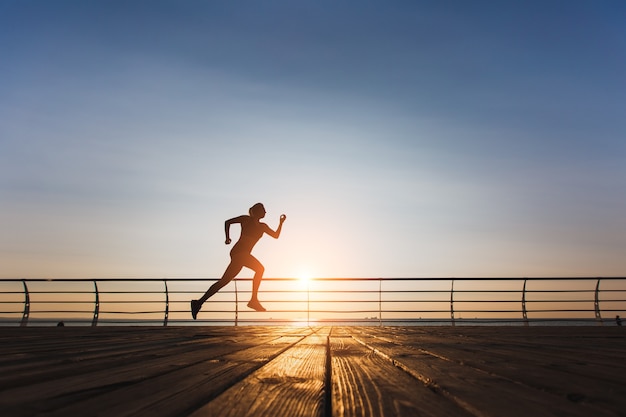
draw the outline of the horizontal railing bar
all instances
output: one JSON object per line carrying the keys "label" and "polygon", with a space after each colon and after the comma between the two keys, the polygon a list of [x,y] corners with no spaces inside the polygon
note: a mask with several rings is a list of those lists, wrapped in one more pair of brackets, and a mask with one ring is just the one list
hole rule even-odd
{"label": "horizontal railing bar", "polygon": [[[460,300],[455,298],[454,302],[455,305],[465,303],[519,303],[519,300]],[[589,300],[552,300],[546,301],[542,300],[540,301],[526,300],[526,303],[550,302],[551,303],[573,303],[584,302],[588,304]],[[409,302],[415,302],[417,301],[400,300],[402,301],[388,300],[383,300],[382,303]],[[449,303],[449,300],[440,300],[436,301],[426,300],[422,300],[418,301],[423,303],[434,302],[445,302]]]}
{"label": "horizontal railing bar", "polygon": [[[410,317],[406,318],[391,317],[382,319],[383,322],[450,322],[451,318]],[[317,318],[310,320],[313,322],[379,322],[379,318],[361,317],[347,318]],[[507,318],[458,318],[468,323],[476,322],[523,322],[524,320],[520,318],[511,317]],[[551,318],[538,318],[531,320],[534,322],[556,322],[579,321],[594,322],[597,320],[592,317],[583,317],[565,318],[553,317]],[[300,323],[307,320],[300,317],[295,318],[278,318],[266,319],[242,318],[241,322],[279,322]],[[33,319],[33,321],[40,322],[47,322],[52,323],[62,319],[67,321],[85,323],[91,324],[91,319],[78,317],[72,318],[49,317],[51,318],[45,318]],[[172,319],[171,322],[188,323],[220,322],[227,323],[232,322],[232,319],[220,318],[211,318],[203,319],[199,318],[196,322],[191,319]],[[137,323],[136,321],[117,318],[102,318],[100,322],[117,323]],[[152,319],[148,321],[158,321],[158,319]],[[611,319],[602,319],[605,321],[611,321]]]}
{"label": "horizontal railing bar", "polygon": [[[611,276],[609,277],[506,277],[414,277],[416,278],[404,277],[374,278],[343,277],[333,278],[324,277],[316,278],[310,278],[310,281],[400,281],[510,281],[558,281],[567,280],[572,281],[595,280],[599,279],[604,280],[626,280],[626,277],[620,276]],[[28,282],[91,282],[95,281],[102,282],[161,282],[166,281],[170,282],[199,281],[216,281],[220,279],[216,278],[29,278],[25,279],[8,278],[4,279],[0,279],[0,282],[21,282],[25,280]],[[263,278],[264,281],[303,281],[299,278]],[[236,278],[240,281],[252,281],[252,278]]]}
{"label": "horizontal railing bar", "polygon": [[[378,303],[378,300],[310,300],[309,304],[330,303]],[[450,300],[382,300],[382,303],[388,304],[403,303],[448,303]],[[101,301],[101,305],[120,304],[153,304],[162,302],[162,300],[142,301],[143,300],[120,301],[112,301]],[[455,304],[472,303],[481,303],[485,304],[494,303],[517,303],[520,301],[512,300],[455,300]],[[588,303],[590,300],[527,300],[526,302],[535,304],[544,303]],[[48,305],[61,304],[93,304],[93,302],[85,301],[39,301],[36,303],[40,305],[44,304]],[[263,302],[270,303],[285,304],[302,303],[304,300],[266,300]],[[211,300],[210,304],[231,304],[233,300]],[[188,300],[184,301],[170,301],[170,304],[189,304]],[[626,302],[626,300],[603,300],[603,302]],[[19,302],[0,302],[0,304],[24,304]],[[240,301],[239,304],[245,304],[245,301]]]}
{"label": "horizontal railing bar", "polygon": [[[370,290],[310,290],[309,294],[380,294],[415,293],[441,293],[443,294],[451,292],[448,290],[387,290],[382,291]],[[521,290],[459,290],[455,289],[455,294],[489,293],[500,294],[519,294]],[[593,289],[588,290],[526,290],[526,294],[559,293],[595,293]],[[136,294],[157,294],[162,295],[164,291],[99,291],[99,295]],[[29,291],[30,295],[55,294],[73,294],[88,295],[93,294],[93,291],[84,291],[80,292],[74,291]],[[264,290],[264,294],[279,293],[299,293],[308,292],[305,290]],[[203,291],[189,291],[181,292],[169,291],[170,294],[198,294]],[[602,290],[602,292],[626,292],[626,290]],[[229,294],[234,294],[234,291],[221,291],[220,293]],[[23,292],[16,292],[14,293],[4,292],[1,294],[23,294]],[[251,290],[240,290],[239,293],[251,293]]]}
{"label": "horizontal railing bar", "polygon": [[[323,314],[374,314],[380,311],[376,309],[366,310],[362,310],[310,310],[310,313]],[[99,316],[108,315],[151,315],[162,314],[162,311],[140,311],[136,312],[124,311],[101,311]],[[47,311],[33,311],[32,314],[46,315],[53,314],[79,314],[87,317],[92,312],[88,311],[76,311],[51,310]],[[455,310],[455,314],[464,313],[471,314],[488,312],[489,313],[519,313],[519,310]],[[424,310],[420,311],[410,310],[389,310],[382,313],[411,313],[415,314],[436,313],[446,313],[448,310]],[[291,313],[304,314],[301,310],[276,309],[271,312],[275,314],[284,314]],[[216,310],[203,310],[203,313],[234,313],[234,311]],[[589,312],[586,310],[571,310],[568,312]],[[265,318],[260,320],[271,320],[271,318]],[[560,312],[565,310],[556,310]],[[545,312],[551,312],[548,310]],[[250,313],[254,313],[252,310]]]}
{"label": "horizontal railing bar", "polygon": [[[101,305],[112,304],[153,304],[162,303],[162,300],[138,300],[116,301],[112,300],[108,301],[102,301],[101,299],[100,303]],[[36,300],[36,304],[40,305],[44,304],[48,305],[63,304],[89,304],[93,305],[93,301],[54,301]],[[230,303],[233,301],[219,301],[225,303]],[[218,302],[217,300],[213,302]]]}
{"label": "horizontal railing bar", "polygon": [[[400,292],[405,293],[449,293],[449,290],[430,290],[426,289],[422,290],[384,290],[380,291],[376,290],[310,290],[309,293],[376,293],[396,293]],[[525,293],[593,293],[594,289],[570,290],[531,290],[527,289]],[[72,291],[53,290],[49,291],[29,291],[30,294],[93,294],[93,291]],[[519,293],[519,290],[471,290],[455,289],[455,293]],[[163,291],[99,291],[100,294],[163,294]],[[298,290],[266,290],[265,293],[283,293],[306,292],[306,290],[296,289]],[[169,291],[170,294],[189,294],[200,293],[201,291],[190,291]],[[7,294],[21,295],[24,291],[3,291],[2,294]],[[605,289],[601,292],[626,292],[626,290],[618,289]],[[221,293],[236,293],[232,290],[222,290]],[[251,292],[242,289],[239,293]]]}
{"label": "horizontal railing bar", "polygon": [[[589,302],[589,300],[526,300],[527,303],[559,303],[563,302],[572,303]],[[626,300],[620,300],[603,299],[601,300],[603,303],[610,302],[626,302]]]}
{"label": "horizontal railing bar", "polygon": [[162,310],[150,311],[106,311],[100,310],[99,313],[100,316],[108,314],[128,314],[132,315],[145,314],[162,314],[163,312]]}
{"label": "horizontal railing bar", "polygon": [[[383,310],[373,309],[349,310],[329,310],[311,309],[309,313],[359,313],[370,312],[395,313],[445,313],[450,311],[445,309],[409,310],[403,310],[387,309]],[[58,313],[91,314],[92,310],[33,310],[32,313],[43,314]],[[455,313],[487,313],[502,312],[519,313],[520,309],[510,310],[496,310],[492,309],[486,310],[455,309]],[[163,310],[129,311],[110,311],[106,310],[99,313],[102,314],[160,314]],[[587,309],[540,309],[530,311],[530,313],[561,312],[585,312],[590,313],[594,311]],[[302,314],[303,310],[277,309],[271,313],[298,313]],[[235,310],[215,310],[203,309],[202,311],[206,313],[231,313]],[[189,310],[172,310],[171,313],[189,313]],[[615,311],[624,311],[620,309],[602,309],[606,312]],[[13,312],[7,311],[0,313],[9,314],[19,314],[22,312]],[[255,313],[252,309],[248,313]]]}
{"label": "horizontal railing bar", "polygon": [[[435,300],[423,299],[412,300],[404,299],[400,300],[388,299],[377,300],[371,299],[359,299],[357,300],[309,300],[310,304],[317,303],[376,303],[380,302],[389,304],[390,303],[449,303],[449,299],[433,299]],[[526,304],[553,303],[588,303],[590,300],[578,299],[559,299],[537,300],[527,299]],[[150,304],[163,302],[163,300],[105,300],[100,301],[101,304]],[[519,303],[519,300],[493,300],[487,299],[471,300],[455,299],[455,304],[470,303]],[[57,300],[36,300],[37,304],[93,304],[93,300],[86,300],[82,301],[74,300],[63,301]],[[274,303],[301,303],[305,300],[288,300],[266,299],[263,302]],[[23,301],[0,301],[0,305],[23,305]],[[602,299],[602,303],[619,302],[626,302],[626,299]],[[228,304],[234,302],[231,300],[211,300],[210,303]],[[183,303],[189,303],[189,300],[169,300],[170,304]],[[240,303],[245,303],[245,301],[240,301]]]}
{"label": "horizontal railing bar", "polygon": [[[338,289],[321,290],[311,289],[308,292],[312,294],[315,293],[373,293],[377,294],[394,293],[450,293],[449,289],[434,290],[426,289],[407,289],[385,290],[366,290],[360,289],[356,290]],[[520,289],[471,290],[455,289],[454,293],[519,293]],[[568,292],[593,293],[594,289],[572,289],[570,290],[526,290],[527,293],[548,293],[553,292],[557,293]],[[263,291],[266,293],[284,293],[307,292],[306,289],[289,289],[285,290],[277,289],[270,289]],[[190,294],[204,292],[199,290],[197,291],[169,291],[170,294]],[[613,290],[607,289],[602,292],[626,292],[626,290]],[[239,293],[247,293],[252,292],[249,290],[238,290]],[[221,290],[220,293],[224,293],[229,292],[233,293],[236,291]],[[115,293],[110,290],[109,293]],[[131,293],[129,292],[122,292],[123,293]]]}
{"label": "horizontal railing bar", "polygon": [[[376,313],[380,312],[385,313],[445,313],[450,310],[435,309],[419,310],[406,310],[402,309],[394,310],[363,309],[357,310],[325,310],[311,309],[309,313],[340,313],[344,314],[359,313]],[[38,314],[56,314],[60,313],[67,314],[91,314],[92,310],[35,310],[31,313]],[[594,311],[587,309],[541,309],[532,311],[529,313],[545,313],[572,312],[591,313]],[[129,311],[112,311],[101,311],[100,314],[161,314],[163,310]],[[511,313],[519,313],[521,310],[496,310],[492,309],[486,310],[455,310],[455,313],[500,313],[504,312]],[[277,309],[271,313],[297,313],[302,314],[303,310]],[[203,313],[233,313],[235,310],[216,310],[202,309]],[[173,310],[169,313],[189,313],[189,310]],[[617,311],[615,312],[624,311],[619,309],[603,309],[603,311],[608,312]],[[1,312],[4,314],[21,314],[21,312],[8,312]],[[259,320],[269,320],[267,317]],[[248,313],[255,313],[252,309]]]}
{"label": "horizontal railing bar", "polygon": [[[63,291],[59,290],[55,291],[43,291],[29,291],[30,294],[90,294],[94,294],[94,291]],[[163,294],[163,291],[106,291],[98,290],[99,294]],[[22,292],[15,294],[24,294]]]}
{"label": "horizontal railing bar", "polygon": [[[415,293],[445,293],[450,291],[446,289],[437,290],[425,289],[417,289],[377,290],[347,290],[343,289],[321,290],[312,289],[308,292],[315,293],[329,293],[333,292],[340,293],[394,293],[398,292]],[[527,289],[526,293],[550,293],[579,292],[586,293],[595,291],[592,289],[567,289],[559,290],[537,289]],[[487,289],[483,290],[455,289],[455,293],[474,293],[478,292],[491,293],[519,293],[520,290],[510,289],[497,289],[491,290]],[[94,291],[58,290],[40,291],[34,290],[28,292],[32,294],[92,294]],[[117,294],[122,293],[126,294],[139,293],[144,294],[149,293],[160,294],[164,291],[114,291],[100,290],[100,294]],[[169,294],[189,294],[202,292],[194,290],[180,291],[173,290]],[[295,290],[276,290],[272,289],[265,292],[286,293],[291,293]],[[626,292],[626,289],[606,289],[601,292]],[[2,294],[23,294],[23,291],[3,291]],[[236,291],[230,290],[223,290],[222,293],[233,293]],[[306,289],[298,289],[295,291],[306,291]],[[246,290],[238,292],[246,292]]]}

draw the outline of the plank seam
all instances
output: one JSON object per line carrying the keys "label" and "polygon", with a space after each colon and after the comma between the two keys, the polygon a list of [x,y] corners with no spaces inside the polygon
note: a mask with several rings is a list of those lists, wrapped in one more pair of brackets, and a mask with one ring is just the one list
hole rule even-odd
{"label": "plank seam", "polygon": [[[417,348],[385,339],[374,335],[370,336],[386,343],[390,343],[400,347],[413,349],[426,355],[452,363],[464,366],[477,372],[526,388],[548,393],[559,398],[559,394],[546,390],[544,386],[531,384],[508,377],[504,375],[475,366],[467,362],[456,360],[448,357],[428,350],[423,348]],[[567,373],[575,377],[580,374],[565,370],[561,372]],[[478,339],[474,338],[472,339],[476,340]]]}
{"label": "plank seam", "polygon": [[442,387],[435,381],[427,377],[416,372],[403,363],[393,358],[385,353],[361,340],[353,336],[353,339],[382,358],[388,361],[410,376],[423,384],[433,392],[440,394],[449,399],[459,406],[461,408],[477,417],[491,417],[485,413],[458,397],[454,395]]}
{"label": "plank seam", "polygon": [[301,336],[298,340],[282,349],[270,357],[264,362],[252,367],[246,372],[233,379],[232,384],[224,388],[224,390],[218,393],[208,396],[204,399],[205,403],[199,406],[190,407],[186,412],[186,415],[190,415],[202,408],[212,401],[219,397],[231,388],[248,377],[252,374],[273,361],[288,350],[300,343],[305,339],[318,333],[320,330],[319,328],[315,329],[309,326],[311,333]]}
{"label": "plank seam", "polygon": [[324,386],[325,390],[324,401],[324,413],[325,417],[332,417],[332,368],[331,345],[330,340],[333,328],[331,326],[326,342],[326,352],[325,375],[325,381]]}
{"label": "plank seam", "polygon": [[[413,349],[420,353],[448,362],[464,366],[477,372],[529,389],[542,392],[553,396],[556,398],[563,398],[561,394],[551,391],[540,385],[536,385],[516,380],[500,374],[474,366],[468,363],[450,358],[446,356],[421,348],[413,347],[371,334],[365,334],[384,343],[391,344],[405,348]],[[425,380],[429,380],[427,377],[419,378],[419,375],[409,367],[394,359],[367,343],[353,338],[376,353],[389,360],[401,369],[410,374],[411,376],[416,377],[426,384]],[[595,407],[599,409],[611,413],[615,411],[603,404],[594,404],[586,401],[585,406]],[[458,398],[445,390],[432,381],[444,394],[448,394],[453,398]],[[575,377],[579,375],[572,372],[562,371],[570,374]],[[478,340],[475,337],[471,339]]]}

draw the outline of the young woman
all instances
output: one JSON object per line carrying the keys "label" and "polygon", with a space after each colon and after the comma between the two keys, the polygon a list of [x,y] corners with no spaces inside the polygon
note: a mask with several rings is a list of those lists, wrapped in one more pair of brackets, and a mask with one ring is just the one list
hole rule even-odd
{"label": "young woman", "polygon": [[238,222],[241,226],[241,236],[230,252],[231,261],[221,279],[213,284],[199,300],[191,300],[191,311],[194,321],[205,301],[234,279],[244,266],[251,269],[255,272],[253,280],[252,293],[248,306],[257,311],[267,311],[259,302],[257,295],[264,271],[264,267],[250,252],[265,232],[276,240],[280,235],[286,216],[282,213],[278,227],[275,231],[259,220],[265,217],[266,212],[263,204],[257,203],[249,209],[249,215],[244,215],[230,219],[225,222],[226,245],[231,244],[230,233],[230,226]]}

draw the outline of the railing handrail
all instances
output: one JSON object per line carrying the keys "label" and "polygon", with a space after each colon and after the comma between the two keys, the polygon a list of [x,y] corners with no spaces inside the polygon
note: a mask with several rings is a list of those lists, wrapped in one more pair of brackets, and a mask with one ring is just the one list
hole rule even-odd
{"label": "railing handrail", "polygon": [[[445,320],[452,325],[466,318],[462,314],[488,314],[516,313],[520,316],[506,321],[520,322],[527,326],[530,321],[545,320],[541,317],[529,318],[529,314],[548,313],[593,313],[593,320],[599,324],[605,324],[601,313],[614,313],[626,310],[626,276],[592,277],[588,276],[560,277],[423,277],[419,278],[401,277],[324,277],[308,279],[305,290],[264,289],[261,293],[306,293],[306,308],[275,308],[271,311],[277,314],[306,313],[306,322],[324,320],[332,322],[341,321],[340,315],[352,315],[346,321],[370,321],[374,318],[381,325],[405,320],[418,322],[424,319],[417,314],[448,313],[448,319],[437,317],[428,319],[437,322]],[[188,278],[138,278],[126,277],[114,278],[0,278],[0,306],[24,304],[20,325],[25,327],[34,314],[83,314],[85,310],[58,309],[36,310],[37,305],[49,305],[64,304],[68,306],[93,303],[91,325],[96,327],[103,314],[118,314],[130,317],[140,315],[161,314],[163,326],[167,326],[169,322],[187,323],[190,319],[177,320],[172,318],[173,314],[186,313],[188,300],[175,300],[176,296],[197,294],[200,289],[175,290],[175,284],[217,281],[217,278],[196,277]],[[236,325],[245,321],[286,322],[289,318],[260,319],[240,319],[241,311],[239,307],[240,293],[249,294],[250,290],[237,290],[237,281],[252,281],[252,278],[237,278],[234,282],[234,290],[225,288],[219,293],[234,294],[234,310],[209,310],[210,313],[234,314],[234,319],[210,319],[199,322],[232,322]],[[139,305],[163,303],[163,307],[133,311],[102,309],[104,295],[143,295],[164,294],[164,300],[106,300],[107,305]],[[573,281],[594,283],[594,288],[543,289],[529,288],[533,282],[545,282]],[[37,283],[92,283],[94,289],[89,291],[37,289]],[[162,290],[106,290],[107,283],[163,283]],[[416,283],[449,282],[448,289],[383,288],[383,284],[394,282]],[[461,288],[454,282],[477,283],[510,282],[524,283],[519,289]],[[312,282],[319,286],[326,286],[342,282],[377,283],[377,289],[359,287],[355,289],[327,289],[311,288]],[[35,300],[41,294],[48,295],[69,295],[93,294],[93,300]],[[483,309],[463,307],[464,303],[470,305],[481,303],[509,304],[520,307]],[[341,302],[347,306],[352,304],[377,305],[370,308],[335,308],[324,307],[324,302],[334,306]],[[410,298],[413,294],[449,294],[448,299]],[[264,282],[270,283],[275,282],[302,281],[294,277],[264,278]],[[338,295],[361,294],[362,299],[335,299]],[[440,304],[448,302],[448,308],[425,308],[422,304]],[[0,326],[5,315],[18,315],[18,311],[3,311],[0,307]],[[557,308],[530,308],[532,304],[541,306],[546,303],[564,306]],[[4,284],[19,283],[23,290],[12,289],[5,291]],[[213,307],[233,303],[233,300],[212,300]],[[614,288],[600,282],[624,281],[624,285]],[[602,299],[600,294],[625,294],[620,298]],[[269,303],[294,303],[293,299],[279,300],[269,298]],[[377,314],[363,319],[354,318],[353,314]],[[325,315],[334,314],[338,317],[311,317],[311,313]],[[573,303],[589,303],[589,307],[571,307]],[[586,293],[594,293],[590,299],[575,298]],[[23,294],[23,300],[4,299]],[[544,294],[552,297],[547,299],[530,297]],[[482,298],[469,299],[468,295],[482,294]],[[495,294],[507,295],[502,299],[492,299]],[[176,304],[183,304],[182,310],[171,308]],[[487,319],[474,317],[476,323]],[[519,293],[519,299],[508,298]],[[556,298],[563,295],[572,295],[568,298]],[[563,321],[576,317],[562,317]],[[377,293],[376,299],[368,296]],[[405,318],[396,315],[407,314]],[[326,294],[330,297],[320,297]]]}
{"label": "railing handrail", "polygon": [[[373,277],[317,277],[308,279],[312,281],[376,281],[452,281],[522,281],[526,280],[531,281],[560,281],[565,280],[570,281],[609,280],[626,280],[626,276],[601,276],[549,277],[544,277]],[[109,278],[89,277],[91,278],[0,278],[0,283],[5,282],[103,282],[163,282],[164,280],[169,282],[182,281],[188,282],[201,281],[214,281],[220,279],[211,277],[189,277],[191,278],[163,277],[135,278],[131,277]],[[292,277],[264,277],[263,281],[298,281],[302,278]],[[252,281],[252,278],[243,277],[235,279],[239,281]]]}

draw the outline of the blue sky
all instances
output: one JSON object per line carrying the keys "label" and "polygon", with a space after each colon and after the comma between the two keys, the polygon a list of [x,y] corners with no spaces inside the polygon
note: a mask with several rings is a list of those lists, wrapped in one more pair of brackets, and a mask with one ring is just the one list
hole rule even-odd
{"label": "blue sky", "polygon": [[266,276],[290,277],[306,272],[318,276],[622,276],[626,270],[626,50],[626,5],[621,1],[409,1],[299,1],[1,1],[0,13],[0,277],[221,277],[230,248],[224,245],[223,223],[259,201],[266,205],[268,225],[276,227],[281,212],[288,216],[281,239],[263,238],[253,253],[266,265]]}

